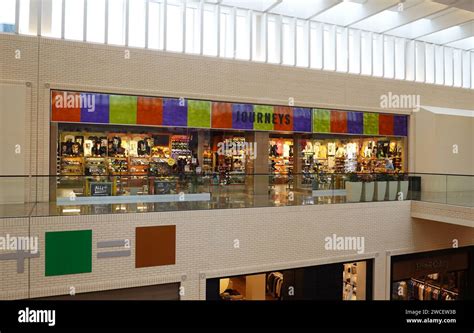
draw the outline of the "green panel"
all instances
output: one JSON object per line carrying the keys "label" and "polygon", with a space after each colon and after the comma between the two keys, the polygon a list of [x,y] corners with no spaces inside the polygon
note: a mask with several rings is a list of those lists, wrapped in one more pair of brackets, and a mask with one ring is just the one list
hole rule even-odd
{"label": "green panel", "polygon": [[126,96],[110,95],[110,110],[109,123],[118,124],[136,124],[137,120],[137,96]]}
{"label": "green panel", "polygon": [[[270,131],[274,129],[273,119],[273,115],[274,111],[273,106],[258,105],[254,105],[254,114],[255,118],[254,125],[254,130],[263,130]],[[259,120],[260,119],[263,121],[259,122]]]}
{"label": "green panel", "polygon": [[45,276],[52,276],[83,273],[88,273],[92,271],[92,230],[82,230],[78,231],[72,231],[50,232],[45,232]]}
{"label": "green panel", "polygon": [[363,124],[364,134],[373,135],[378,135],[379,133],[379,119],[378,114],[374,113],[364,113]]}
{"label": "green panel", "polygon": [[202,101],[188,100],[188,115],[187,119],[188,123],[188,127],[206,128],[210,128],[211,110],[211,102],[206,101]]}
{"label": "green panel", "polygon": [[313,109],[313,132],[324,133],[329,133],[330,131],[330,110],[324,109]]}

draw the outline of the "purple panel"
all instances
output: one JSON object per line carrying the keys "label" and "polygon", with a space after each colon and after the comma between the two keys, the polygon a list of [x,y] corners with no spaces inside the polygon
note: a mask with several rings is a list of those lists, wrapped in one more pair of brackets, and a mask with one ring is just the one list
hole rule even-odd
{"label": "purple panel", "polygon": [[293,131],[298,132],[311,132],[311,109],[309,108],[293,108]]}
{"label": "purple panel", "polygon": [[81,122],[94,123],[109,123],[109,95],[103,94],[95,94],[81,93],[81,100],[85,102],[81,107]]}
{"label": "purple panel", "polygon": [[253,129],[254,117],[253,104],[232,104],[232,129]]}
{"label": "purple panel", "polygon": [[363,113],[361,112],[347,112],[347,133],[356,134],[362,134],[363,132]]}
{"label": "purple panel", "polygon": [[408,125],[407,121],[408,117],[403,115],[394,115],[394,135],[401,136],[407,136],[408,130]]}
{"label": "purple panel", "polygon": [[163,98],[163,125],[174,126],[182,126],[187,127],[187,100],[185,99]]}

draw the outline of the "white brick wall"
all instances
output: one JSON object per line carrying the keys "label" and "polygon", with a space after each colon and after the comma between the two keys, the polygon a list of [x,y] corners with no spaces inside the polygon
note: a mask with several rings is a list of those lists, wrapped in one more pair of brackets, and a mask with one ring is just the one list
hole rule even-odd
{"label": "white brick wall", "polygon": [[[199,276],[204,273],[207,278],[264,271],[370,258],[375,258],[374,295],[375,299],[384,299],[388,297],[389,286],[387,282],[390,267],[386,252],[409,253],[450,247],[454,238],[459,239],[459,246],[474,245],[474,229],[470,228],[410,218],[410,201],[396,202],[366,203],[270,208],[233,209],[152,213],[65,217],[45,217],[31,218],[30,234],[39,236],[41,258],[30,260],[30,296],[37,297],[69,293],[69,286],[74,286],[77,292],[83,292],[180,281],[184,275],[185,299],[205,299],[205,283]],[[45,277],[44,272],[44,232],[49,231],[80,230],[93,229],[93,250],[92,273]],[[135,269],[135,227],[140,226],[163,225],[173,224],[177,226],[176,265]],[[96,243],[100,240],[109,240],[129,238],[131,242],[132,257],[96,260]],[[354,251],[325,251],[324,238],[334,233],[339,236],[365,236],[365,254],[358,254]],[[24,298],[25,283],[18,279],[11,263],[0,261],[0,270],[8,275],[0,290],[0,298]],[[1,232],[8,232],[17,221],[0,220]],[[233,248],[235,238],[240,241],[240,249]]]}

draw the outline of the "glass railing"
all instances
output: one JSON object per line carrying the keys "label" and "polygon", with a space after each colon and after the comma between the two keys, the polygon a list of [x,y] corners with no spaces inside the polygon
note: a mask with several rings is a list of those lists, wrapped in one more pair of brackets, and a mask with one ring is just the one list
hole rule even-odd
{"label": "glass railing", "polygon": [[125,174],[110,176],[0,176],[0,217],[16,217],[129,213],[240,208],[291,206],[403,200],[415,200],[469,207],[474,207],[474,176],[413,173],[381,174],[353,173],[306,173],[285,175],[279,174],[249,174],[225,172],[206,174],[179,174],[168,176],[154,176],[139,174]]}

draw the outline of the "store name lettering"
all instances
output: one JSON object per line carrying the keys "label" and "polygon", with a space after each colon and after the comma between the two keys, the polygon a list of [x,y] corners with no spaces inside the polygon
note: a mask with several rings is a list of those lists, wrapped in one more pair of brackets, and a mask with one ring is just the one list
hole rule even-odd
{"label": "store name lettering", "polygon": [[238,122],[247,123],[274,124],[281,125],[290,125],[291,119],[289,114],[254,113],[255,112],[237,111],[236,115]]}
{"label": "store name lettering", "polygon": [[431,261],[422,263],[416,263],[416,271],[421,270],[445,268],[448,266],[447,261],[441,260],[435,260]]}
{"label": "store name lettering", "polygon": [[54,104],[57,109],[63,109],[76,108],[86,109],[89,113],[95,112],[95,95],[91,94],[69,94],[64,92],[61,94],[57,94],[54,99]]}

